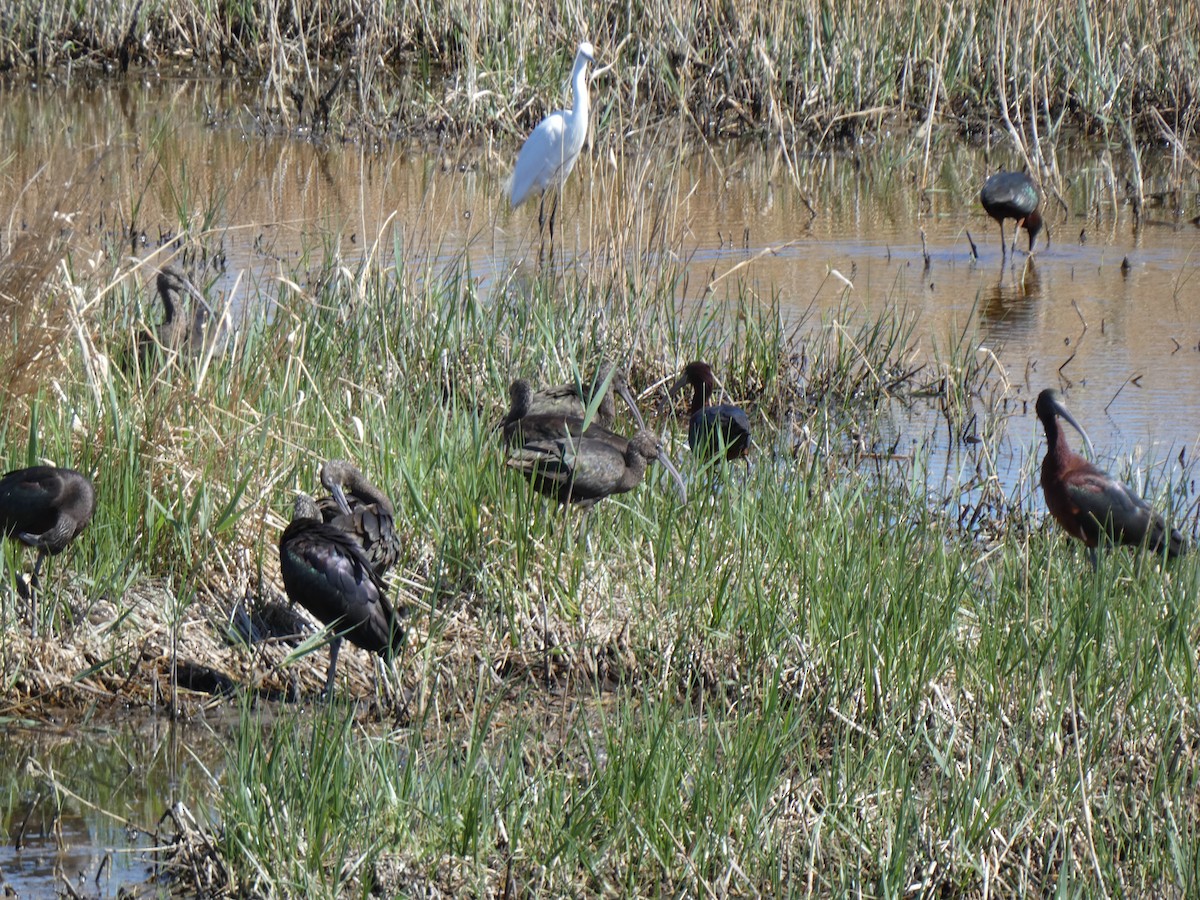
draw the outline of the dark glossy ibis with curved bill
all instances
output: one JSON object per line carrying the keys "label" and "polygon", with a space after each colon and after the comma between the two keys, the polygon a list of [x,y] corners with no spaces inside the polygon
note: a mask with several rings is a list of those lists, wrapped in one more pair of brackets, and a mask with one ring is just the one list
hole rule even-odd
{"label": "dark glossy ibis with curved bill", "polygon": [[589,384],[566,383],[534,391],[528,381],[520,378],[510,386],[511,408],[499,425],[507,436],[511,433],[513,424],[525,416],[553,416],[585,418],[589,407],[594,407],[594,414],[588,422],[610,429],[617,418],[613,395],[614,391],[620,395],[631,411],[640,429],[645,426],[625,377],[613,364],[605,362],[598,367],[594,380]]}
{"label": "dark glossy ibis with curved bill", "polygon": [[730,404],[708,405],[716,389],[716,379],[710,366],[700,360],[688,364],[679,378],[669,391],[672,399],[689,384],[693,390],[689,408],[690,416],[688,433],[689,444],[694,454],[706,461],[723,452],[727,460],[749,456],[752,440],[749,419],[740,407]]}
{"label": "dark glossy ibis with curved bill", "polygon": [[[7,472],[0,480],[0,531],[7,536],[39,551],[30,580],[30,588],[36,591],[40,568],[46,556],[60,554],[91,521],[95,505],[94,487],[91,480],[76,470],[49,466],[36,466]],[[36,632],[36,612],[33,624]]]}
{"label": "dark glossy ibis with curved bill", "polygon": [[317,501],[323,521],[343,530],[358,543],[371,563],[377,575],[381,577],[400,559],[401,541],[395,525],[393,504],[386,494],[367,479],[359,469],[347,460],[327,460],[321,467],[320,478],[323,485],[332,495]]}
{"label": "dark glossy ibis with curved bill", "polygon": [[1152,551],[1173,557],[1187,550],[1187,542],[1178,530],[1168,527],[1162,516],[1130,488],[1070,449],[1058,419],[1063,419],[1080,433],[1091,451],[1092,445],[1086,433],[1070,413],[1057,390],[1045,389],[1037,397],[1036,413],[1044,428],[1048,447],[1041,469],[1041,482],[1047,506],[1053,516],[1066,531],[1088,547],[1093,566],[1096,562],[1094,549],[1103,544],[1145,545]]}
{"label": "dark glossy ibis with curved bill", "polygon": [[[1000,227],[1002,251],[1006,256],[1009,251],[1004,238],[1004,219],[1016,220],[1012,243],[1014,251],[1019,228],[1025,227],[1029,238],[1029,252],[1032,253],[1036,237],[1043,226],[1043,220],[1040,210],[1040,194],[1033,180],[1025,173],[1011,172],[1000,172],[988,177],[980,193],[980,201],[988,215],[997,221]],[[1047,244],[1050,242],[1047,230]]]}
{"label": "dark glossy ibis with curved bill", "polygon": [[[160,270],[156,279],[156,287],[163,306],[163,318],[154,333],[144,330],[138,337],[138,357],[144,361],[157,349],[171,353],[194,355],[203,351],[214,340],[213,312],[203,295],[179,269],[168,265]],[[184,298],[190,298],[190,305]]]}
{"label": "dark glossy ibis with curved bill", "polygon": [[[546,412],[535,412],[538,408],[534,399],[537,395],[527,380],[519,379],[510,385],[510,409],[500,424],[505,445],[511,448],[524,446],[527,442],[542,441],[551,441],[564,436],[580,437],[584,436],[605,442],[616,448],[623,454],[629,439],[594,420],[586,424],[580,407],[576,407],[576,413]],[[646,427],[636,407],[630,405],[640,429]]]}
{"label": "dark glossy ibis with curved bill", "polygon": [[389,663],[400,651],[404,641],[404,629],[400,617],[387,599],[385,585],[358,543],[338,527],[322,522],[316,500],[301,493],[296,497],[292,520],[282,533],[279,543],[280,570],[287,595],[332,630],[335,635],[330,645],[330,662],[323,694],[331,694],[337,659],[343,637],[365,650],[379,654]]}
{"label": "dark glossy ibis with curved bill", "polygon": [[523,473],[538,491],[565,504],[572,503],[585,508],[606,497],[630,491],[642,482],[649,462],[656,459],[668,470],[678,487],[682,502],[686,503],[686,487],[681,476],[663,449],[657,437],[647,429],[641,429],[628,441],[608,431],[603,437],[592,436],[591,428],[575,435],[568,431],[583,420],[568,419],[560,419],[564,429],[556,437],[547,436],[532,440],[527,433],[522,445],[510,447],[507,465]]}

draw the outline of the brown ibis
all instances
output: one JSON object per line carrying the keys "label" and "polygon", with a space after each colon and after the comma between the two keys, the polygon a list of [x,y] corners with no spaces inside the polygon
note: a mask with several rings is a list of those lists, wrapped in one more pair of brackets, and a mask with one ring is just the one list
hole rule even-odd
{"label": "brown ibis", "polygon": [[389,663],[402,649],[405,631],[400,617],[406,610],[395,611],[386,597],[386,585],[375,572],[372,562],[354,539],[341,529],[321,520],[322,515],[314,498],[301,494],[296,497],[291,523],[284,529],[279,542],[280,570],[287,595],[333,631],[334,637],[330,645],[330,660],[323,695],[331,695],[339,649],[344,638],[365,650],[379,654]]}
{"label": "brown ibis", "polygon": [[605,362],[600,365],[590,385],[571,382],[534,391],[530,383],[522,379],[514,382],[510,388],[511,409],[499,425],[509,435],[514,422],[527,416],[553,416],[585,418],[589,407],[594,406],[595,412],[589,421],[608,429],[613,426],[616,416],[613,394],[614,390],[620,395],[631,411],[640,429],[645,426],[625,376],[610,363]]}
{"label": "brown ibis", "polygon": [[752,440],[749,419],[740,407],[730,404],[708,405],[716,389],[716,380],[710,365],[701,361],[693,361],[685,367],[680,377],[670,389],[670,397],[674,397],[689,384],[693,391],[689,409],[690,415],[688,433],[689,444],[694,454],[705,461],[723,453],[728,461],[748,456],[752,445]]}
{"label": "brown ibis", "polygon": [[324,462],[320,471],[321,483],[332,495],[317,501],[323,521],[343,530],[358,543],[371,563],[377,575],[381,577],[399,560],[401,549],[400,536],[395,524],[393,504],[386,494],[367,479],[359,469],[348,461],[335,459]]}
{"label": "brown ibis", "polygon": [[[582,409],[576,407],[576,413],[531,412],[535,407],[535,393],[528,381],[519,379],[510,386],[510,410],[500,423],[505,445],[511,448],[524,446],[525,442],[554,440],[565,435],[580,437],[586,435],[591,438],[609,443],[623,454],[629,439],[594,421],[585,425],[585,419],[581,417]],[[630,406],[641,429],[644,423],[636,407]]]}
{"label": "brown ibis", "polygon": [[510,448],[507,465],[523,473],[538,491],[565,504],[570,503],[586,508],[605,497],[630,491],[642,482],[649,462],[656,459],[666,468],[677,484],[682,502],[686,503],[686,487],[680,474],[670,460],[657,437],[647,429],[641,429],[628,441],[608,431],[603,437],[593,436],[591,429],[571,433],[583,420],[560,419],[561,429],[556,437],[551,432],[533,439],[527,434],[522,444]]}
{"label": "brown ibis", "polygon": [[[1014,250],[1019,229],[1024,226],[1029,238],[1029,252],[1032,253],[1036,236],[1044,225],[1040,209],[1040,195],[1037,187],[1031,178],[1024,173],[1002,171],[988,177],[980,192],[980,201],[988,215],[999,223],[1001,235],[1002,251],[1006,256],[1008,252],[1004,237],[1004,221],[1009,218],[1016,221],[1012,244]],[[1047,230],[1047,244],[1049,239]]]}
{"label": "brown ibis", "polygon": [[1127,485],[1117,480],[1072,450],[1059,423],[1060,418],[1077,430],[1091,451],[1092,445],[1086,433],[1068,410],[1057,390],[1045,389],[1039,395],[1036,402],[1036,413],[1044,428],[1047,442],[1047,453],[1042,463],[1041,482],[1048,510],[1065,530],[1088,547],[1093,566],[1096,562],[1095,551],[1100,544],[1144,545],[1152,551],[1173,557],[1187,550],[1187,541],[1177,529],[1169,527],[1161,515]]}
{"label": "brown ibis", "polygon": [[156,280],[157,291],[163,305],[163,318],[155,331],[143,330],[138,339],[138,358],[144,362],[157,350],[188,355],[201,353],[214,337],[212,309],[198,288],[175,266],[166,266],[159,271]]}

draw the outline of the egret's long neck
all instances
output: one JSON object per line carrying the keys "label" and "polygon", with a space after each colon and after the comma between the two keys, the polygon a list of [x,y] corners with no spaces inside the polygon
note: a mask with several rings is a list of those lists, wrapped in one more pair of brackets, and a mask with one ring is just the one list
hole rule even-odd
{"label": "egret's long neck", "polygon": [[576,59],[572,75],[573,107],[571,112],[572,118],[579,119],[586,122],[589,115],[590,100],[589,96],[586,72],[587,60],[581,53]]}

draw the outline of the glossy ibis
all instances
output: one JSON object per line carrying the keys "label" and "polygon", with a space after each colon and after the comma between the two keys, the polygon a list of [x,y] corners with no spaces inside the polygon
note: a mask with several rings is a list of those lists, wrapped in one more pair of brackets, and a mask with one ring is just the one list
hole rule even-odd
{"label": "glossy ibis", "polygon": [[1012,243],[1014,251],[1019,228],[1024,227],[1029,235],[1029,252],[1032,253],[1036,236],[1043,226],[1043,219],[1039,210],[1040,196],[1037,186],[1027,174],[1015,172],[1000,172],[988,177],[980,193],[980,201],[988,215],[998,222],[1001,234],[1002,252],[1007,256],[1008,250],[1004,238],[1004,219],[1017,220]]}
{"label": "glossy ibis", "polygon": [[[168,265],[160,270],[156,279],[157,290],[163,306],[163,318],[155,333],[143,330],[138,340],[138,356],[144,361],[157,348],[173,353],[199,354],[212,339],[212,310],[202,294],[178,268]],[[191,305],[183,301],[185,297],[191,300]]]}
{"label": "glossy ibis", "polygon": [[382,577],[399,559],[401,548],[400,536],[395,526],[393,504],[385,494],[365,477],[357,467],[345,460],[329,460],[322,465],[320,473],[321,483],[332,495],[318,501],[322,520],[339,528],[352,537],[361,547],[378,575]]}
{"label": "glossy ibis", "polygon": [[[594,50],[591,43],[584,41],[578,47],[571,76],[573,108],[552,112],[540,122],[526,140],[519,152],[510,186],[510,203],[515,210],[534,192],[542,196],[539,211],[539,232],[545,224],[545,191],[552,189],[559,191],[576,163],[587,135],[589,118],[589,95],[586,68],[588,62],[594,61]],[[557,205],[557,195],[550,216],[549,231],[552,244],[555,209]]]}
{"label": "glossy ibis", "polygon": [[389,662],[401,651],[404,639],[404,627],[387,598],[385,584],[375,572],[371,561],[353,538],[339,528],[321,521],[321,513],[314,498],[301,494],[296,499],[291,522],[282,533],[279,543],[280,569],[287,596],[333,630],[335,635],[330,645],[330,662],[323,694],[331,695],[338,655],[343,638],[368,651],[380,654]]}
{"label": "glossy ibis", "polygon": [[700,361],[693,361],[685,367],[680,377],[670,389],[670,395],[673,399],[680,390],[689,385],[693,390],[689,408],[690,414],[688,433],[689,444],[694,454],[706,461],[723,452],[727,460],[749,456],[752,440],[748,417],[740,407],[729,404],[708,405],[716,389],[716,381],[710,365]]}
{"label": "glossy ibis", "polygon": [[1046,388],[1039,395],[1036,402],[1036,413],[1044,428],[1048,447],[1041,469],[1041,482],[1047,506],[1053,516],[1066,531],[1088,547],[1093,566],[1096,562],[1094,549],[1101,544],[1145,545],[1154,552],[1165,551],[1170,558],[1187,550],[1187,542],[1177,529],[1169,528],[1163,518],[1130,488],[1070,449],[1058,419],[1063,419],[1080,433],[1091,451],[1092,445],[1086,433],[1067,409],[1058,391]]}
{"label": "glossy ibis", "polygon": [[598,392],[602,391],[592,421],[606,428],[611,428],[616,418],[616,412],[613,396],[614,390],[620,395],[631,411],[640,428],[645,427],[625,377],[613,364],[605,362],[598,367],[595,377],[590,385],[571,382],[544,388],[531,392],[527,403],[522,404],[524,410],[520,415],[551,415],[584,417],[589,406],[596,403]]}
{"label": "glossy ibis", "polygon": [[[500,423],[506,445],[519,446],[527,438],[556,437],[567,431],[579,435],[582,431],[587,406],[575,385],[560,385],[536,392],[525,379],[518,379],[510,385],[510,409]],[[593,436],[610,436],[623,442],[627,439],[610,431],[616,413],[609,387],[605,391],[588,427]],[[623,376],[614,373],[609,383],[616,388],[629,407],[639,428],[644,428],[645,424]],[[604,385],[611,367],[606,364],[598,373],[592,392]]]}
{"label": "glossy ibis", "polygon": [[563,503],[575,503],[585,508],[610,495],[628,492],[642,482],[649,461],[656,459],[667,469],[677,484],[682,502],[686,503],[686,487],[681,476],[663,449],[657,437],[647,429],[641,429],[628,441],[608,431],[603,437],[592,436],[591,428],[575,435],[568,431],[573,425],[569,418],[559,420],[563,428],[556,437],[544,436],[534,440],[527,433],[523,444],[510,449],[507,465],[523,473],[538,491]]}
{"label": "glossy ibis", "polygon": [[[31,591],[37,590],[40,569],[46,556],[60,554],[91,520],[95,504],[94,486],[91,480],[76,470],[47,466],[36,466],[7,472],[0,480],[0,528],[5,536],[37,549],[38,553],[29,583]],[[36,634],[36,611],[33,617]]]}

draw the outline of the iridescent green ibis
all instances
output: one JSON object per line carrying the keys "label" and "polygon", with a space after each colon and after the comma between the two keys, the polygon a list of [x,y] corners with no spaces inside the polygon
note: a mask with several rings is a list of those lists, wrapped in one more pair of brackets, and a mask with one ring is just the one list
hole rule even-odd
{"label": "iridescent green ibis", "polygon": [[746,414],[740,407],[730,404],[708,405],[716,389],[716,380],[710,365],[701,361],[694,361],[687,365],[669,393],[673,399],[684,387],[691,385],[692,389],[689,411],[688,441],[693,453],[705,461],[723,453],[726,459],[731,460],[748,456],[752,445],[750,423]]}
{"label": "iridescent green ibis", "polygon": [[195,355],[203,351],[212,341],[215,334],[212,309],[198,288],[175,266],[167,266],[160,270],[156,279],[156,287],[163,306],[163,318],[154,333],[144,330],[138,337],[138,357],[144,361],[157,349],[171,353]]}
{"label": "iridescent green ibis", "polygon": [[510,447],[507,465],[525,475],[536,490],[565,504],[576,504],[586,509],[605,497],[630,491],[641,484],[650,460],[658,460],[668,471],[677,484],[682,502],[686,503],[686,487],[680,474],[670,460],[657,437],[647,429],[641,429],[628,441],[608,431],[602,437],[592,436],[591,429],[573,435],[570,429],[583,420],[570,421],[569,417],[561,420],[563,428],[558,435],[530,439],[527,434],[523,445]]}
{"label": "iridescent green ibis", "polygon": [[1095,549],[1102,544],[1144,545],[1152,551],[1173,557],[1187,550],[1187,542],[1177,529],[1169,527],[1160,514],[1130,488],[1070,449],[1059,423],[1060,417],[1078,431],[1094,457],[1091,440],[1066,407],[1058,391],[1046,388],[1037,397],[1036,413],[1044,428],[1048,447],[1041,469],[1041,483],[1048,509],[1067,533],[1084,543],[1095,567]]}
{"label": "iridescent green ibis", "polygon": [[321,483],[332,495],[317,501],[323,521],[343,530],[358,543],[371,563],[376,574],[381,577],[398,561],[401,551],[401,540],[395,525],[393,504],[386,494],[367,479],[357,467],[345,460],[329,460],[322,465],[320,473]]}
{"label": "iridescent green ibis", "polygon": [[[60,554],[91,521],[95,504],[94,486],[91,480],[76,470],[47,466],[36,466],[7,472],[0,480],[0,530],[6,536],[39,551],[29,583],[31,591],[37,589],[40,569],[46,556]],[[35,634],[37,625],[35,611],[33,615]]]}
{"label": "iridescent green ibis", "polygon": [[1004,219],[1016,220],[1012,243],[1014,252],[1018,231],[1024,226],[1029,238],[1029,252],[1032,253],[1036,237],[1043,226],[1043,219],[1039,210],[1040,196],[1037,186],[1027,174],[1015,172],[1000,172],[988,177],[980,193],[980,201],[988,215],[997,221],[1000,227],[1002,250],[1006,256],[1009,252],[1004,239]]}
{"label": "iridescent green ibis", "polygon": [[330,662],[323,694],[330,695],[334,681],[337,659],[343,638],[362,648],[381,655],[389,663],[402,649],[405,631],[400,616],[387,600],[385,584],[375,572],[371,561],[353,538],[339,528],[321,521],[321,513],[314,498],[301,494],[296,499],[291,522],[282,533],[279,543],[280,568],[286,594],[332,630],[335,635],[330,645]]}

